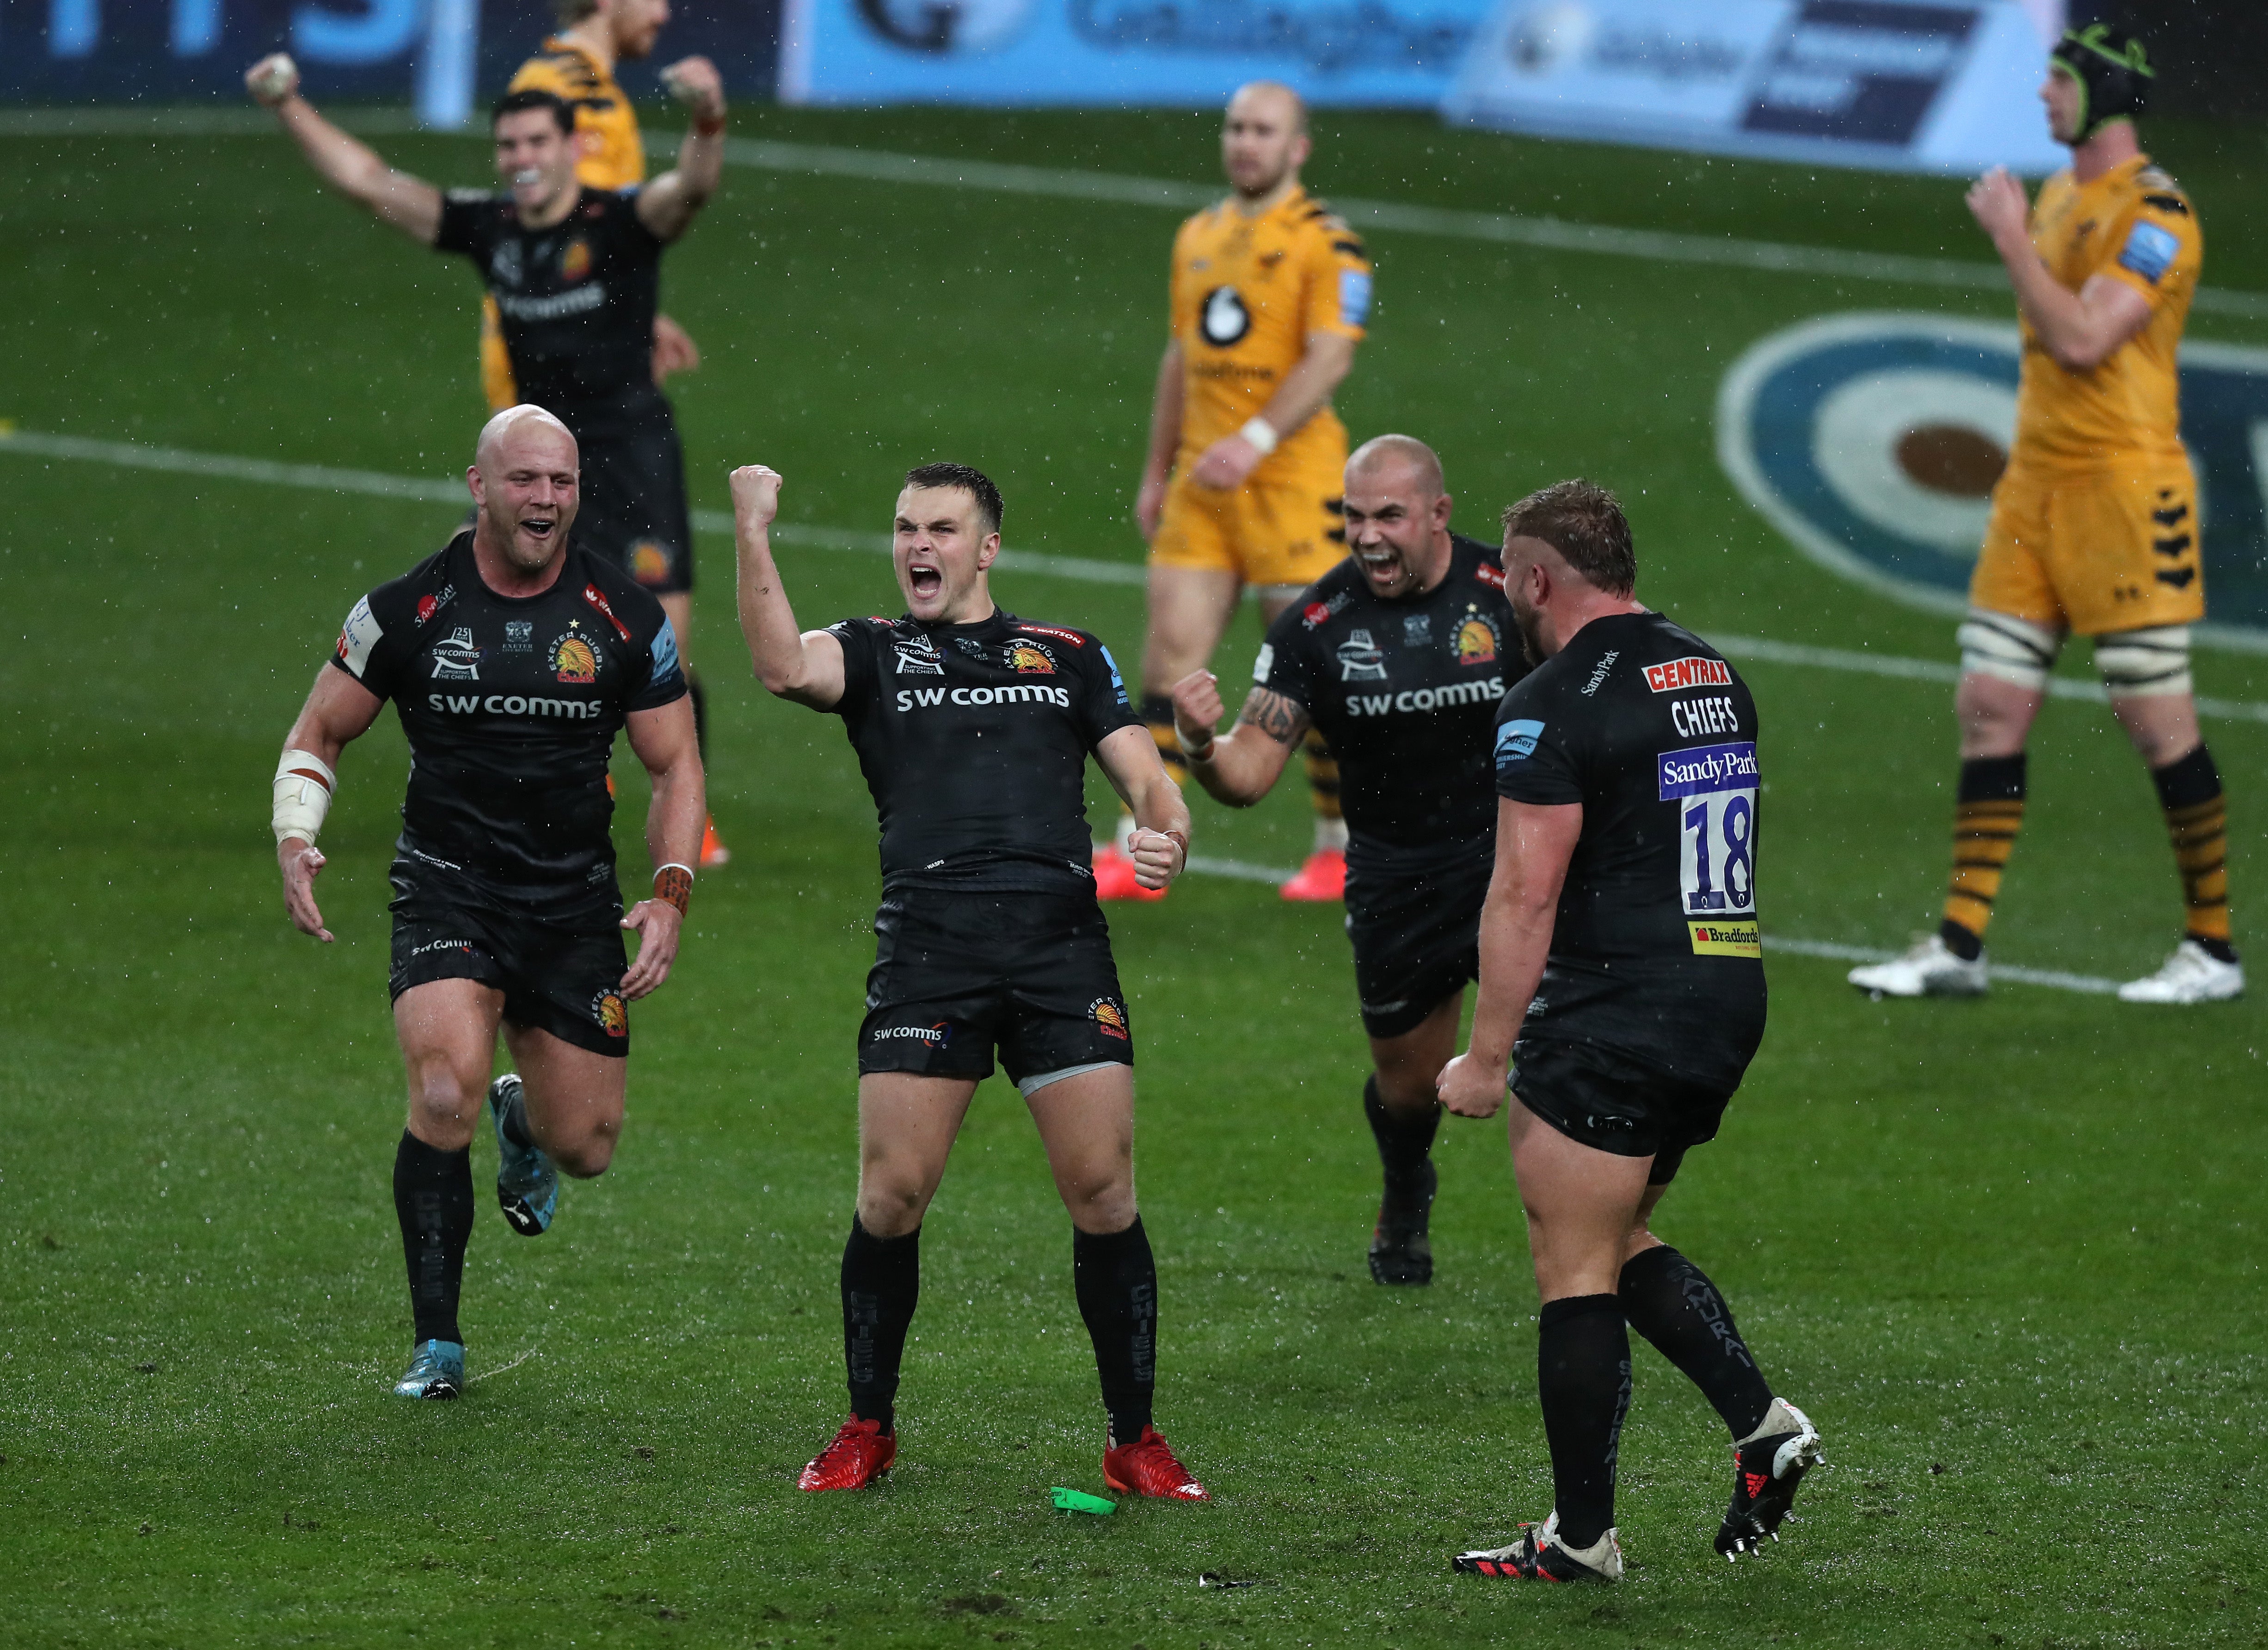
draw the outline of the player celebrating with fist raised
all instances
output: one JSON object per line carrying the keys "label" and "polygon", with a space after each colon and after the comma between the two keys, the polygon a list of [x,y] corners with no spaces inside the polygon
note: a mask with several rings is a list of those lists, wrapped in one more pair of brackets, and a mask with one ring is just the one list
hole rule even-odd
{"label": "player celebrating with fist raised", "polygon": [[986,576],[1000,549],[1001,498],[991,481],[969,466],[937,462],[909,471],[895,508],[893,560],[907,612],[799,633],[769,544],[782,478],[759,465],[733,471],[741,622],[757,677],[772,694],[843,718],[880,814],[883,894],[858,1051],[861,1160],[857,1205],[840,1271],[851,1416],[799,1480],[806,1491],[859,1488],[889,1468],[896,1454],[894,1396],[918,1292],[920,1227],[977,1084],[1000,1062],[1026,1098],[1072,1223],[1075,1296],[1094,1346],[1108,1423],[1103,1476],[1118,1491],[1189,1500],[1207,1498],[1152,1425],[1157,1310],[1155,1264],[1133,1193],[1132,1032],[1093,881],[1084,797],[1085,761],[1093,755],[1136,817],[1131,860],[1145,887],[1163,889],[1185,865],[1189,814],[1101,643],[1087,632],[1021,620],[995,606]]}
{"label": "player celebrating with fist raised", "polygon": [[[498,1200],[516,1232],[538,1236],[552,1223],[559,1172],[586,1178],[606,1172],[623,1123],[630,1003],[665,983],[678,949],[706,799],[686,689],[667,615],[616,568],[569,542],[579,498],[577,444],[561,423],[536,407],[498,413],[483,430],[468,480],[476,520],[438,554],[357,602],[291,733],[276,777],[273,824],[289,914],[300,931],[329,941],[313,888],[325,859],[314,846],[335,791],[340,754],[394,700],[413,759],[393,867],[391,996],[410,1096],[393,1177],[415,1320],[413,1360],[394,1391],[411,1398],[454,1399],[467,1378],[458,1301],[474,1207],[469,1149],[485,1094],[499,1141]],[[608,762],[616,733],[623,731],[653,782],[645,836],[657,867],[652,895],[623,917],[612,844]],[[518,1069],[490,1083],[499,1028]],[[625,969],[622,931],[639,934],[637,961]]]}

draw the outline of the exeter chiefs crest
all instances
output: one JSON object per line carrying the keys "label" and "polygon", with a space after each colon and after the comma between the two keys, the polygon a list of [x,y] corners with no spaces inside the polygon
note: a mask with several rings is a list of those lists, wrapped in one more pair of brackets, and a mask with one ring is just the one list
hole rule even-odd
{"label": "exeter chiefs crest", "polygon": [[[1846,578],[1911,605],[1959,614],[1990,512],[1990,494],[2014,442],[2020,347],[2017,328],[1913,313],[1857,313],[1821,318],[1761,339],[1731,368],[1719,389],[1716,419],[1719,460],[1744,497],[1806,556]],[[2197,475],[2211,623],[2198,627],[2199,638],[2251,648],[2268,646],[2268,350],[2190,343],[2181,350],[2181,429]]]}

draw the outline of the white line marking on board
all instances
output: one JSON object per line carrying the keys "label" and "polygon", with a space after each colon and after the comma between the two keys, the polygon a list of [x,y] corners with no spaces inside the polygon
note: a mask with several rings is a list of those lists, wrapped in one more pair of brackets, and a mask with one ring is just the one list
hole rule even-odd
{"label": "white line marking on board", "polygon": [[[1591,224],[1558,218],[1407,204],[1332,195],[1331,203],[1353,225],[1374,230],[1678,264],[1951,289],[2007,291],[2006,273],[1997,262],[1877,253]],[[1191,211],[1216,203],[1224,191],[1216,184],[746,137],[726,140],[727,164],[780,173]],[[261,135],[275,129],[273,118],[254,109],[31,110],[0,112],[0,137]],[[2200,287],[2191,299],[2195,311],[2250,320],[2268,320],[2268,294]],[[369,135],[452,136],[423,131],[406,110],[344,110],[340,123]],[[644,141],[652,155],[674,156],[682,134],[653,131]]]}
{"label": "white line marking on board", "polygon": [[[180,449],[13,430],[0,423],[0,453],[84,460],[128,468],[468,507],[469,497],[460,481],[410,477],[331,466],[289,463]],[[1804,668],[1951,684],[1958,681],[1958,667],[1950,662],[1727,635],[1714,635],[1712,643],[1731,659]],[[1140,564],[1006,549],[996,564],[1007,571],[1085,582],[1140,587],[1147,576]],[[775,523],[772,536],[780,542],[811,549],[888,555],[887,535],[803,524]],[[2218,718],[2268,723],[2268,703],[2201,696],[2195,701],[2201,714]],[[2091,703],[2109,702],[2100,681],[2055,676],[2049,683],[2050,696]],[[696,531],[728,535],[733,532],[732,518],[723,512],[695,511]]]}

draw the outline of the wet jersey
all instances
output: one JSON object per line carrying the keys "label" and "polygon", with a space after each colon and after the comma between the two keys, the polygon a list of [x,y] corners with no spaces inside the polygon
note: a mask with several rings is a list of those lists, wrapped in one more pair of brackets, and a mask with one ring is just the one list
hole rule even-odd
{"label": "wet jersey", "polygon": [[567,102],[574,112],[576,133],[585,145],[576,168],[578,179],[589,188],[616,191],[643,183],[646,175],[645,159],[635,110],[609,70],[574,41],[556,37],[546,41],[540,55],[526,61],[513,76],[507,91],[537,90],[548,92]]}
{"label": "wet jersey", "polygon": [[499,309],[512,372],[523,398],[561,416],[580,438],[585,422],[613,413],[637,420],[649,416],[659,397],[652,379],[652,326],[659,298],[660,256],[666,246],[637,218],[635,188],[605,192],[586,188],[563,222],[538,232],[522,226],[509,192],[449,190],[434,245],[437,250],[464,254],[475,265]]}
{"label": "wet jersey", "polygon": [[[1373,297],[1371,264],[1362,241],[1325,204],[1297,189],[1265,213],[1248,217],[1229,200],[1185,220],[1173,247],[1170,293],[1171,334],[1182,347],[1184,380],[1178,467],[1185,470],[1212,443],[1236,431],[1262,410],[1303,356],[1311,335],[1328,333],[1360,340]],[[1344,463],[1346,435],[1338,416],[1327,405],[1284,438],[1255,475],[1301,473],[1314,458],[1333,473]]]}
{"label": "wet jersey", "polygon": [[674,634],[659,602],[614,566],[571,546],[558,580],[543,593],[518,599],[496,594],[479,576],[469,529],[405,576],[372,590],[350,612],[331,662],[395,706],[413,755],[400,846],[404,854],[485,880],[570,902],[586,890],[594,902],[616,901],[607,764],[628,712],[666,706],[688,692]]}
{"label": "wet jersey", "polygon": [[1521,1037],[1595,1043],[1697,1083],[1735,1085],[1763,1035],[1765,994],[1756,908],[1758,776],[1756,708],[1745,685],[1716,650],[1655,613],[1596,618],[1506,695],[1495,723],[1496,792],[1522,804],[1582,806],[1582,826],[1558,902],[1548,963]]}
{"label": "wet jersey", "polygon": [[1505,591],[1499,551],[1477,541],[1454,534],[1449,571],[1433,591],[1388,600],[1375,596],[1351,558],[1338,564],[1271,624],[1254,667],[1254,682],[1297,703],[1322,732],[1337,759],[1351,855],[1492,838],[1496,803],[1491,780],[1491,732],[1498,700],[1526,672]]}
{"label": "wet jersey", "polygon": [[1049,892],[1092,888],[1091,842],[1085,808],[1085,760],[1105,738],[1122,728],[1141,726],[1108,650],[1086,632],[1028,622],[998,610],[976,624],[948,625],[876,617],[846,621],[829,628],[843,652],[844,691],[833,711],[842,716],[878,811],[884,886]]}
{"label": "wet jersey", "polygon": [[2195,210],[2172,178],[2139,155],[2083,186],[2066,169],[2043,185],[2032,215],[2032,241],[2056,281],[2075,293],[2096,273],[2124,284],[2148,301],[2152,316],[2142,330],[2093,369],[2075,372],[2058,365],[2025,321],[2014,463],[2059,469],[2095,468],[2122,454],[2181,458],[2176,356],[2202,268],[2203,239]]}

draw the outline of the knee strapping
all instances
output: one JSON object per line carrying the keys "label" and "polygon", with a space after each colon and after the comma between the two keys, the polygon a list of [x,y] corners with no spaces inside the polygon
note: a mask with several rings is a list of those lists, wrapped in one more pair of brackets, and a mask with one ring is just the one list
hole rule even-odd
{"label": "knee strapping", "polygon": [[1963,674],[1986,675],[2035,690],[2043,689],[2064,641],[2062,632],[2008,615],[1972,607],[1957,632]]}
{"label": "knee strapping", "polygon": [[2096,637],[2094,659],[2106,688],[2113,699],[2190,694],[2192,690],[2190,629],[2186,626],[2164,626],[2111,633]]}

